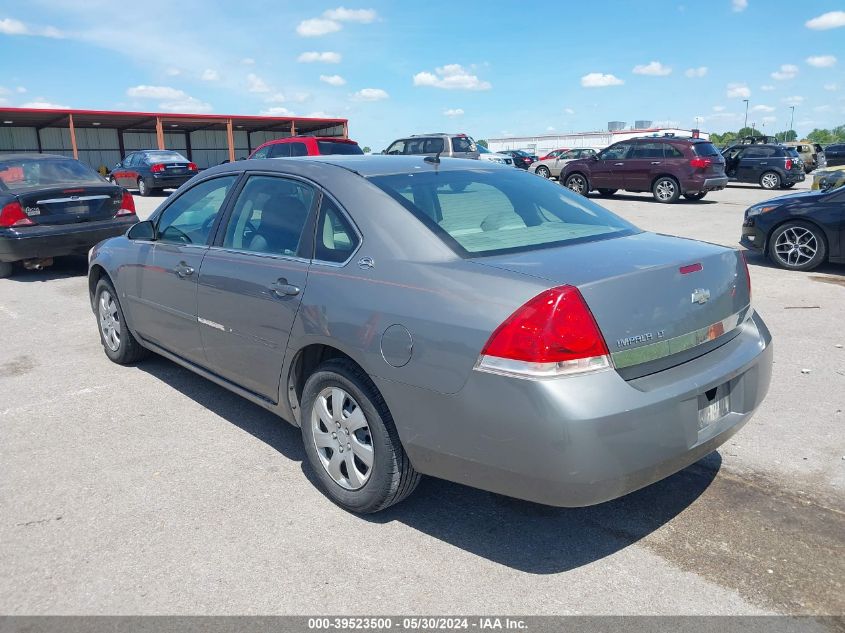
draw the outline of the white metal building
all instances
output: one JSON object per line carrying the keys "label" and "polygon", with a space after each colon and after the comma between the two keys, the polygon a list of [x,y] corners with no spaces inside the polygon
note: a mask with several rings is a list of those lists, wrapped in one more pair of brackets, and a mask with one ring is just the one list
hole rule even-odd
{"label": "white metal building", "polygon": [[[678,136],[692,136],[692,130],[677,128],[648,128],[646,129],[633,129],[613,131],[604,131],[552,134],[522,137],[494,138],[487,139],[490,151],[496,151],[514,149],[524,150],[542,156],[556,149],[563,148],[567,149],[588,147],[600,149],[617,142],[643,136],[661,136],[665,134],[674,134]],[[701,132],[700,137],[709,140],[709,134]]]}

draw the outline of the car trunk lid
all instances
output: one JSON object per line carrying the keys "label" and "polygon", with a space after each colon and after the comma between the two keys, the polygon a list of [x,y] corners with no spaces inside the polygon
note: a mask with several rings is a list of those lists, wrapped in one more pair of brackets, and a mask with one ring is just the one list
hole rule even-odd
{"label": "car trunk lid", "polygon": [[123,194],[121,188],[104,183],[85,186],[52,187],[33,190],[22,190],[15,192],[26,215],[38,225],[51,225],[75,223],[107,219],[115,216],[120,207]]}
{"label": "car trunk lid", "polygon": [[627,378],[633,378],[684,362],[725,342],[750,311],[750,294],[744,261],[739,251],[701,242],[648,233],[640,233],[631,236],[568,246],[476,259],[476,263],[543,278],[551,285],[572,285],[578,288],[592,312],[604,337],[616,367]]}

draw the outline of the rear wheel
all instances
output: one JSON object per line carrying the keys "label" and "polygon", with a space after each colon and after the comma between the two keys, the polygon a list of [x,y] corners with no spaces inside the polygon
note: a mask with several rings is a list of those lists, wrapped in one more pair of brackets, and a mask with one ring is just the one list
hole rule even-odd
{"label": "rear wheel", "polygon": [[778,173],[773,171],[768,171],[761,175],[759,183],[761,187],[767,190],[771,190],[779,188],[781,185],[781,179]]}
{"label": "rear wheel", "polygon": [[551,177],[550,171],[547,167],[543,166],[538,166],[535,173],[538,175],[548,179],[549,178]]}
{"label": "rear wheel", "polygon": [[703,199],[706,195],[707,192],[689,192],[684,194],[684,196],[686,199],[695,201]]}
{"label": "rear wheel", "polygon": [[0,262],[0,278],[3,278],[11,276],[13,269],[13,264],[6,262]]}
{"label": "rear wheel", "polygon": [[602,196],[604,197],[608,197],[614,195],[618,190],[619,189],[614,189],[600,188],[602,189],[598,189],[598,193]]}
{"label": "rear wheel", "polygon": [[680,188],[676,180],[670,177],[660,177],[653,185],[652,192],[656,201],[663,203],[673,203],[677,201],[680,195]]}
{"label": "rear wheel", "polygon": [[141,359],[150,352],[141,346],[126,326],[123,311],[114,288],[108,279],[101,279],[96,286],[95,295],[95,307],[101,341],[105,352],[109,359],[118,364],[131,364]]}
{"label": "rear wheel", "polygon": [[302,397],[303,417],[301,427],[306,455],[323,491],[337,504],[351,512],[368,513],[379,511],[404,499],[414,490],[420,479],[406,455],[385,402],[367,374],[348,359],[332,359],[322,364],[306,381]]}
{"label": "rear wheel", "polygon": [[144,197],[149,197],[152,193],[152,189],[148,186],[143,178],[138,178],[138,190],[140,195]]}
{"label": "rear wheel", "polygon": [[567,188],[576,193],[586,196],[589,190],[586,178],[581,173],[576,173],[567,177],[564,184]]}
{"label": "rear wheel", "polygon": [[797,221],[791,221],[777,228],[772,234],[769,240],[769,254],[776,264],[789,270],[804,271],[812,270],[822,263],[826,257],[826,244],[821,230],[813,224]]}

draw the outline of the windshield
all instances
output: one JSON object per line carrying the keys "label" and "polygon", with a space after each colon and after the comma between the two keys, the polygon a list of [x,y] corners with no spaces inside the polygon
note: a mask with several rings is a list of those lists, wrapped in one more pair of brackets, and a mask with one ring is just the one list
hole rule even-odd
{"label": "windshield", "polygon": [[0,162],[0,190],[17,190],[29,188],[76,184],[102,184],[106,181],[91,168],[75,160],[59,158],[55,159],[29,159],[6,161]]}
{"label": "windshield", "polygon": [[494,153],[482,145],[477,145],[477,150],[479,153],[488,154]]}
{"label": "windshield", "polygon": [[430,172],[370,177],[370,181],[395,199],[425,224],[459,255],[466,257],[514,252],[628,235],[640,230],[589,200],[547,180],[522,171],[515,173],[480,170]]}
{"label": "windshield", "polygon": [[360,155],[364,153],[357,143],[352,143],[333,141],[318,141],[317,143],[320,156],[321,155]]}
{"label": "windshield", "polygon": [[148,152],[145,157],[145,161],[149,164],[152,164],[166,162],[189,162],[186,158],[177,152],[169,151],[157,151],[155,152]]}

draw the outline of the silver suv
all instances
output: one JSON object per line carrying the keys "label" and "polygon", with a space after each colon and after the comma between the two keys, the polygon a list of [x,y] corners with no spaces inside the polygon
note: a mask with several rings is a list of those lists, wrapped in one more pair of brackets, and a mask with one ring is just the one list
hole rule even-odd
{"label": "silver suv", "polygon": [[389,155],[438,155],[445,157],[479,159],[479,152],[476,143],[470,136],[463,134],[431,133],[433,134],[415,135],[393,141],[383,153]]}

